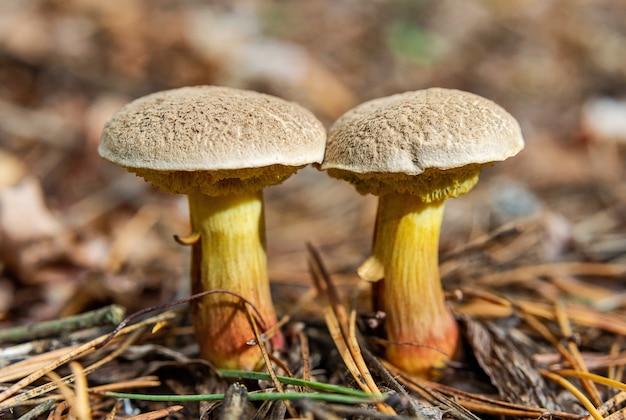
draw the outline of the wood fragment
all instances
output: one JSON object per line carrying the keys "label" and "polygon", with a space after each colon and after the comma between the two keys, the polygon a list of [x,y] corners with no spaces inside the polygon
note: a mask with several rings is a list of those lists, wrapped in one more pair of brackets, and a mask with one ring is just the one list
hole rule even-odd
{"label": "wood fragment", "polygon": [[247,393],[247,388],[243,385],[238,383],[234,383],[229,386],[225,394],[224,400],[222,404],[219,416],[219,420],[238,420],[247,418],[246,407],[248,402]]}
{"label": "wood fragment", "polygon": [[563,411],[556,402],[556,396],[552,393],[542,377],[535,368],[529,355],[525,353],[523,344],[515,341],[508,332],[508,328],[493,322],[484,322],[463,317],[463,322],[466,327],[468,339],[479,364],[490,378],[492,383],[498,390],[502,399],[526,406],[541,407],[545,411]]}
{"label": "wood fragment", "polygon": [[119,323],[124,319],[126,311],[122,306],[116,305],[109,305],[96,310],[72,316],[30,325],[0,330],[0,343],[13,342],[24,342],[46,337],[57,336],[71,332],[97,326],[108,325],[115,325]]}

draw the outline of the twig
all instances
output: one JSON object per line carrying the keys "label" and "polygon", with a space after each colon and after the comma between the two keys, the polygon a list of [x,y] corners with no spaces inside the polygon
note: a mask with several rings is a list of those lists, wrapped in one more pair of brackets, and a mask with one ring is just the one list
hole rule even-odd
{"label": "twig", "polygon": [[55,400],[51,399],[47,399],[32,409],[22,416],[17,419],[20,420],[34,420],[38,418],[45,413],[50,411],[55,404]]}
{"label": "twig", "polygon": [[124,319],[126,309],[118,305],[110,305],[99,309],[83,313],[77,315],[30,325],[6,329],[0,331],[0,343],[11,342],[20,342],[29,341],[45,337],[57,336],[74,331],[104,325],[115,325],[119,323]]}
{"label": "twig", "polygon": [[626,408],[625,408],[612,414],[605,418],[605,420],[622,420],[626,419]]}
{"label": "twig", "polygon": [[626,399],[626,391],[621,391],[608,400],[598,407],[598,412],[603,416],[608,414],[618,407],[622,405]]}
{"label": "twig", "polygon": [[247,390],[245,386],[238,383],[234,383],[227,388],[219,417],[219,420],[239,420],[243,418],[248,400],[247,395]]}

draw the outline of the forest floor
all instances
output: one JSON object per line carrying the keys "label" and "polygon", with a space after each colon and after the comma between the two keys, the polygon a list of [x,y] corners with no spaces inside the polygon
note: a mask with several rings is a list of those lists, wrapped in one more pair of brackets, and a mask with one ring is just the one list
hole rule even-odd
{"label": "forest floor", "polygon": [[[624,419],[626,348],[626,79],[626,3],[607,0],[492,1],[286,1],[32,0],[0,2],[0,418],[306,418],[487,418]],[[265,189],[269,271],[273,294],[288,344],[275,366],[279,373],[322,383],[322,399],[298,398],[287,402],[269,397],[281,384],[261,374],[238,382],[247,385],[246,393],[200,358],[186,304],[167,306],[188,295],[189,249],[176,244],[172,236],[190,233],[186,197],[162,193],[139,178],[98,158],[97,147],[104,122],[122,105],[142,95],[169,88],[207,84],[224,85],[261,91],[298,102],[313,111],[327,127],[347,109],[371,98],[435,86],[467,90],[496,101],[519,120],[527,147],[517,156],[485,170],[473,191],[447,204],[440,244],[440,272],[464,338],[464,358],[445,368],[437,382],[416,378],[395,369],[380,356],[364,328],[372,318],[369,286],[360,281],[355,270],[370,253],[377,201],[313,168],[305,168],[283,184]],[[329,331],[347,324],[342,314],[355,315],[357,330],[337,341]],[[105,347],[98,346],[124,317],[150,308],[142,317],[131,320]],[[67,317],[87,314],[96,325],[67,328]],[[163,401],[123,397],[108,392],[170,396]],[[360,390],[355,379],[369,371],[375,382]],[[217,401],[177,400],[175,396],[213,395]],[[291,393],[311,388],[308,383],[281,385]],[[14,327],[38,325],[19,336]],[[92,310],[111,310],[97,319]]]}

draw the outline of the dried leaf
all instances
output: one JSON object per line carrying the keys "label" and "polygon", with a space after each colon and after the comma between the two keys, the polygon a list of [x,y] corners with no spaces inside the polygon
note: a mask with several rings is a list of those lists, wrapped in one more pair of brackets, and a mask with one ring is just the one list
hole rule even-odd
{"label": "dried leaf", "polygon": [[498,390],[502,400],[528,406],[544,408],[549,411],[563,411],[556,402],[556,397],[532,363],[530,355],[526,354],[527,347],[516,340],[510,333],[511,328],[492,322],[482,322],[464,316],[463,321],[466,327],[468,339],[478,363],[489,377],[492,383]]}

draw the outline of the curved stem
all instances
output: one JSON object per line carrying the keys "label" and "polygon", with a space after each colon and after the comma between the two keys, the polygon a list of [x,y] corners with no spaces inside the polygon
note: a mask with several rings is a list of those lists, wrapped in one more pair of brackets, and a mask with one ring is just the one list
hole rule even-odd
{"label": "curved stem", "polygon": [[[201,237],[192,247],[192,257],[191,272],[193,293],[224,288],[246,298],[257,308],[265,324],[260,326],[263,331],[276,323],[276,315],[272,304],[267,273],[267,262],[265,244],[265,232],[262,191],[247,194],[215,197],[198,194],[189,194],[189,202],[192,230]],[[260,348],[246,344],[254,336],[241,300],[229,294],[213,294],[203,298],[194,305],[193,312],[194,322],[202,356],[221,368],[254,369],[261,359]],[[281,345],[282,337],[277,335],[273,340],[274,344]]]}
{"label": "curved stem", "polygon": [[442,367],[446,360],[452,358],[458,346],[458,327],[454,318],[446,306],[440,280],[438,264],[438,246],[444,206],[443,201],[425,203],[414,196],[406,194],[388,194],[380,197],[372,257],[381,263],[384,276],[374,290],[383,295],[375,297],[376,308],[386,313],[386,331],[389,342],[386,348],[387,357],[392,363],[408,372],[428,375],[433,368]]}

